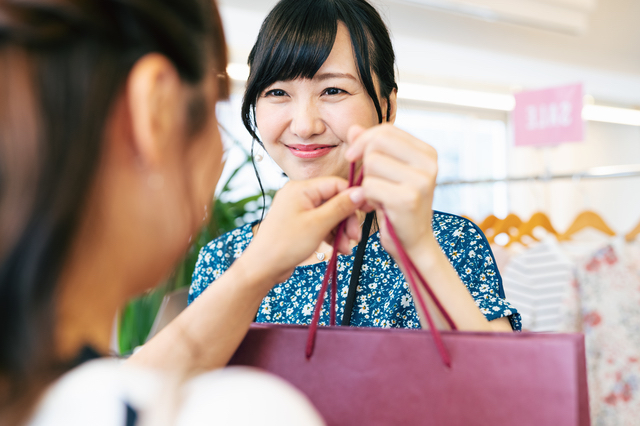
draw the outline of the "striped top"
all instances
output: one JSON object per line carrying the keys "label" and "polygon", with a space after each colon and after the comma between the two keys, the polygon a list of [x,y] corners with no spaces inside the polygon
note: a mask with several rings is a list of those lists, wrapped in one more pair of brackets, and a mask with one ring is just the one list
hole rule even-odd
{"label": "striped top", "polygon": [[563,302],[574,280],[574,264],[563,252],[555,238],[548,238],[542,242],[511,258],[502,275],[505,291],[510,301],[518,310],[522,317],[522,327],[526,330],[543,332],[560,331],[563,324]]}

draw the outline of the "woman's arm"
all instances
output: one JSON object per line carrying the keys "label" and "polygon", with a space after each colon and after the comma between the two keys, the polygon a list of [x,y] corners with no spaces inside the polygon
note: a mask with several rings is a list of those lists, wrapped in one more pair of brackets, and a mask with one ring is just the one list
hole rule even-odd
{"label": "woman's arm", "polygon": [[[131,358],[128,362],[155,368],[175,370],[188,375],[226,365],[245,335],[262,301],[272,286],[287,279],[297,264],[306,259],[343,219],[349,218],[350,223],[357,223],[354,213],[363,203],[364,196],[361,188],[347,189],[347,182],[340,178],[330,177],[288,183],[275,197],[270,211],[253,240],[241,257],[234,262],[231,268],[175,319]],[[348,226],[347,239],[359,240],[357,227]],[[347,253],[350,249],[346,244],[341,250]]]}
{"label": "woman's arm", "polygon": [[[430,285],[433,291],[454,321],[458,329],[469,331],[513,331],[507,316],[490,321],[480,311],[469,291],[435,240],[433,242],[425,241],[423,245],[417,246],[407,253],[423,276]],[[438,328],[447,328],[446,323],[424,289],[420,288],[421,294],[427,302],[429,311],[436,322]],[[415,308],[419,310],[422,328],[429,328],[423,319],[424,315],[421,311],[417,303]]]}
{"label": "woman's arm", "polygon": [[[398,260],[397,251],[387,232],[384,216],[388,216],[405,250],[460,330],[479,331],[512,331],[508,318],[500,318],[490,322],[480,311],[469,291],[439,246],[432,229],[432,205],[437,173],[437,153],[432,147],[407,133],[389,124],[383,124],[366,130],[355,126],[350,132],[349,139],[352,145],[346,154],[348,161],[363,160],[364,179],[362,184],[369,207],[377,209],[380,218],[382,246]],[[439,328],[446,328],[446,323],[425,291],[421,289],[424,299],[428,301],[428,307]],[[424,316],[417,305],[423,328],[429,327],[423,320]]]}

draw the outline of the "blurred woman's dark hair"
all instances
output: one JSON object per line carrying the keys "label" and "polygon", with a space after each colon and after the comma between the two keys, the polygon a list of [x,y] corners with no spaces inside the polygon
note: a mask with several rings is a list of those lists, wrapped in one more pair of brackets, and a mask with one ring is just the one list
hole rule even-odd
{"label": "blurred woman's dark hair", "polygon": [[[212,71],[220,77],[222,98],[228,89],[226,48],[219,15],[214,0],[0,0],[0,414],[10,405],[28,399],[34,388],[41,388],[68,368],[68,360],[56,360],[53,336],[58,278],[77,230],[80,217],[99,161],[106,119],[116,98],[122,91],[128,75],[136,61],[147,53],[157,52],[170,59],[186,83],[196,86]],[[210,107],[202,94],[194,95],[189,110],[189,131],[195,133],[205,126]]]}
{"label": "blurred woman's dark hair", "polygon": [[[379,122],[383,122],[383,116],[373,77],[374,73],[378,80],[381,98],[388,100],[393,89],[397,89],[395,78],[395,56],[387,27],[376,10],[365,0],[281,0],[272,10],[263,23],[256,42],[250,53],[248,61],[250,72],[242,105],[242,118],[244,125],[255,140],[262,144],[258,137],[255,116],[255,108],[258,98],[265,89],[275,82],[304,78],[311,79],[317,72],[328,57],[333,47],[339,22],[344,23],[350,34],[356,63],[362,83],[375,105]],[[390,106],[387,102],[388,108],[385,114],[388,120]]]}

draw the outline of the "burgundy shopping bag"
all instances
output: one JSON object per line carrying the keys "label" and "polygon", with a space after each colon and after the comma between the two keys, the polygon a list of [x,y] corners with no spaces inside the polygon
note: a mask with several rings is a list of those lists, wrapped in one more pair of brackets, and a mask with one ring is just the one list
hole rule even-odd
{"label": "burgundy shopping bag", "polygon": [[444,365],[428,332],[416,330],[378,329],[346,327],[323,327],[318,329],[314,354],[308,360],[304,353],[309,327],[298,326],[254,324],[229,364],[254,366],[278,375],[291,383],[308,396],[330,425],[529,425],[533,426],[590,425],[583,336],[578,334],[494,333],[443,332],[442,337],[451,359],[451,368]]}
{"label": "burgundy shopping bag", "polygon": [[[430,331],[344,327],[317,327],[326,287],[336,275],[337,247],[344,223],[338,228],[333,254],[320,290],[311,326],[298,326],[254,324],[231,360],[229,364],[259,367],[284,378],[306,394],[331,426],[382,425],[452,425],[586,426],[590,425],[587,387],[584,336],[577,334],[439,332],[435,327],[418,287],[420,282],[453,331],[456,326],[402,247],[390,222],[385,217],[387,229],[397,248],[402,265],[415,298],[429,325]],[[331,325],[335,324],[335,305],[336,285],[331,288]],[[354,169],[352,165],[350,182],[354,183]]]}

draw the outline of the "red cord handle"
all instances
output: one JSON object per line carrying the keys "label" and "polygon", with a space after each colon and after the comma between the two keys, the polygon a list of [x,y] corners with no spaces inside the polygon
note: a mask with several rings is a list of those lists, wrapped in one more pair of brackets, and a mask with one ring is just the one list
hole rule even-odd
{"label": "red cord handle", "polygon": [[[337,250],[346,224],[346,220],[340,223],[338,227],[334,242],[332,255],[328,264],[325,274],[318,296],[313,315],[306,346],[306,357],[310,358],[313,353],[318,325],[324,299],[324,295],[328,287],[329,281],[333,282],[331,295],[330,316],[330,325],[335,327],[335,318],[337,290]],[[355,163],[350,164],[349,187],[353,186],[353,182],[355,173]],[[357,182],[361,183],[362,179],[362,172]]]}
{"label": "red cord handle", "polygon": [[[416,275],[419,280],[452,330],[457,330],[457,327],[414,264],[406,253],[385,211],[385,224],[388,232],[399,254],[401,264],[404,268],[409,283],[428,322],[435,344],[443,362],[447,367],[451,367],[451,361],[447,350],[428,310],[415,278]],[[337,257],[338,247],[346,224],[346,220],[339,224],[333,247],[333,252],[326,271],[318,296],[310,326],[306,349],[306,357],[310,358],[313,354],[318,325],[324,299],[324,295],[330,282],[332,283],[331,290],[330,325],[335,326],[337,288]],[[349,186],[359,186],[363,178],[363,169],[354,183],[355,166],[353,162],[350,167]]]}

